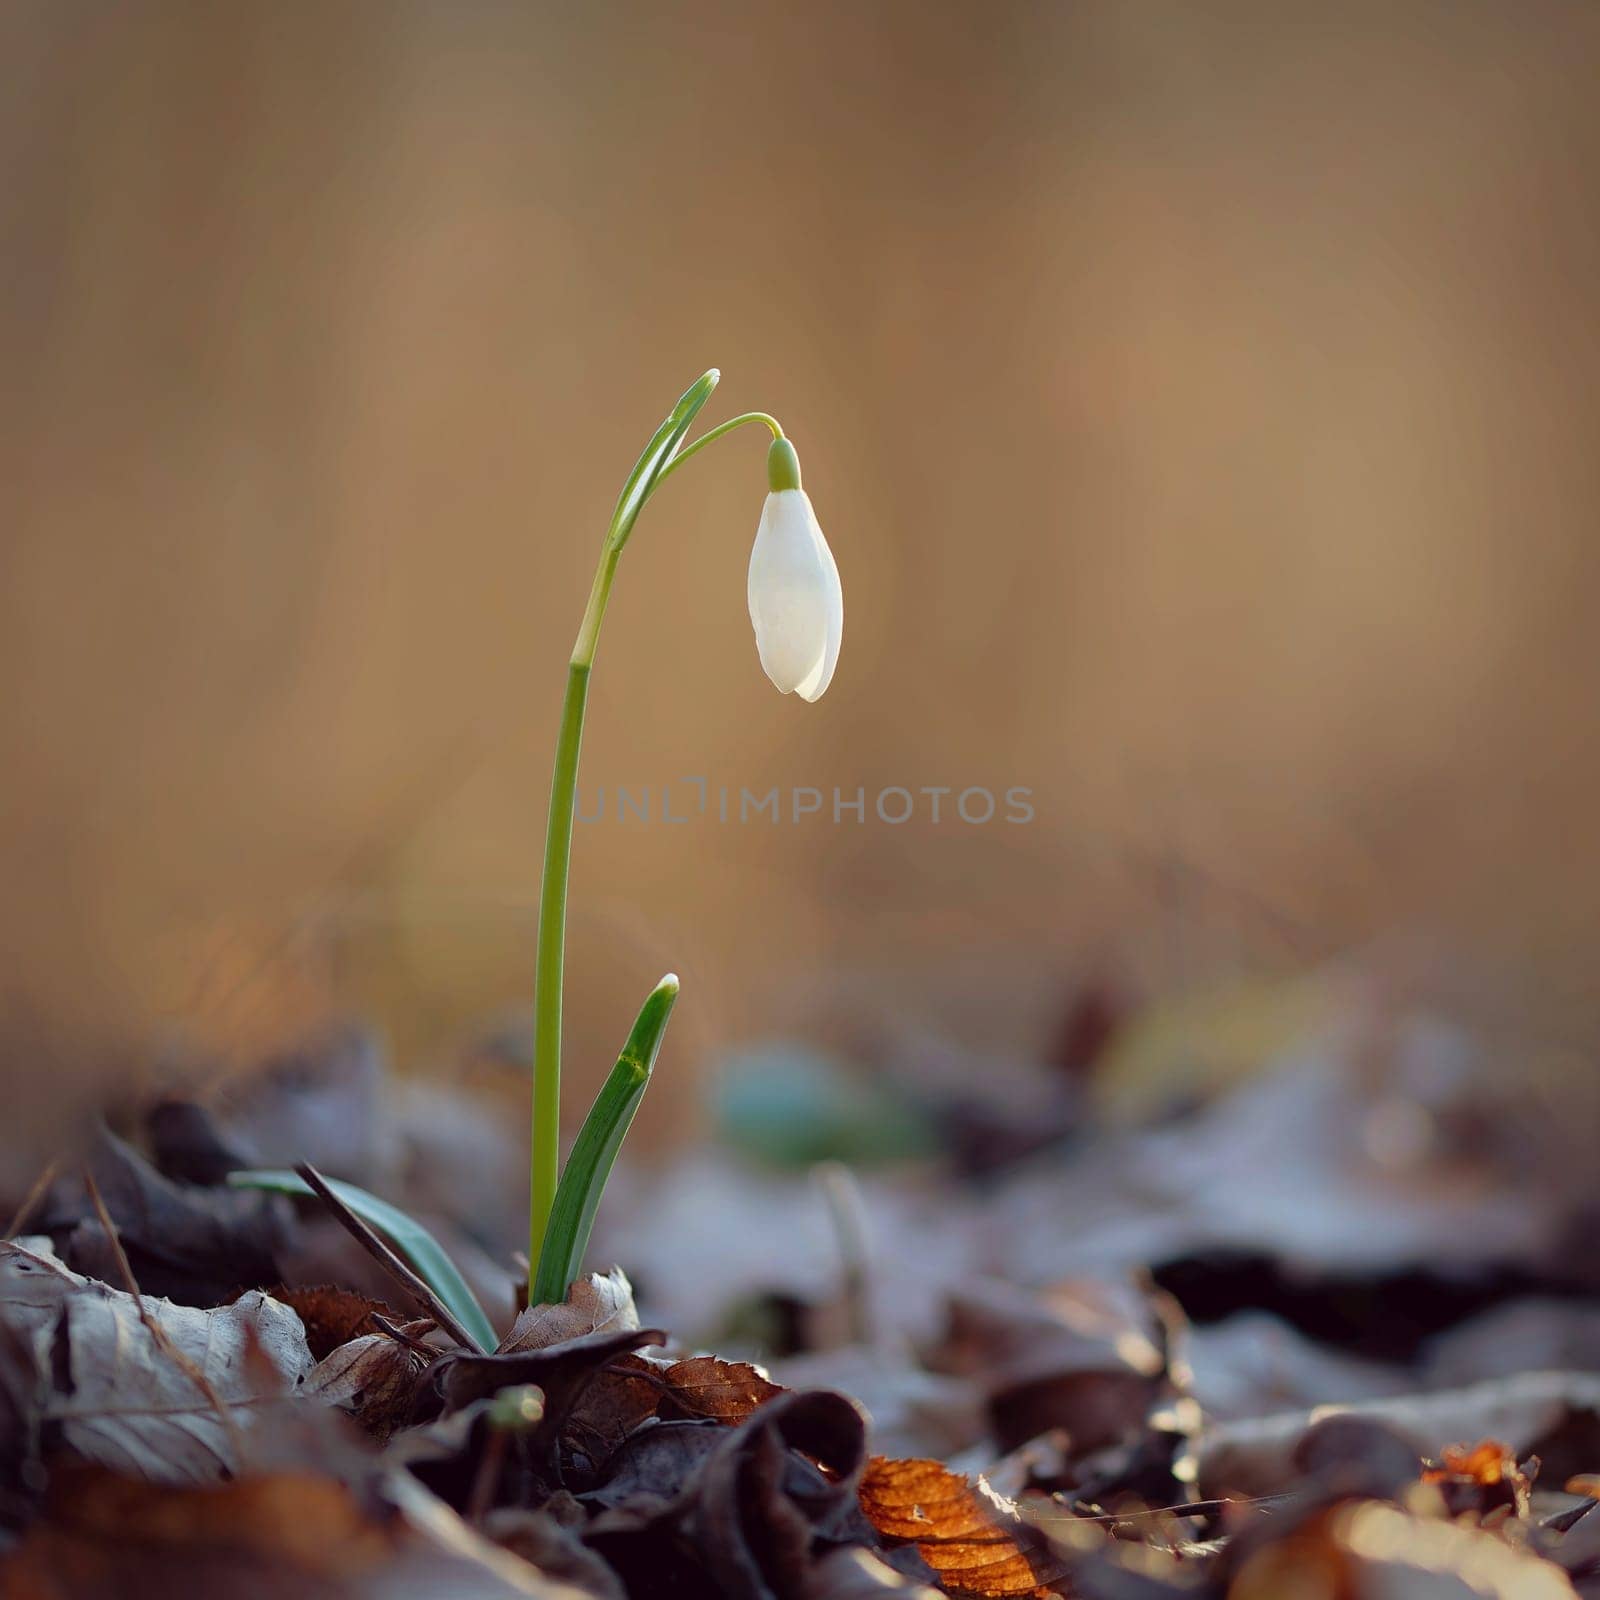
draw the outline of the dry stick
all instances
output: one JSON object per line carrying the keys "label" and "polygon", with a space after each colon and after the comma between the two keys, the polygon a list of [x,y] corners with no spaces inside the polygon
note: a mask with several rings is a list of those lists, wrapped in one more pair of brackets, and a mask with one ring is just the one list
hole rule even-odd
{"label": "dry stick", "polygon": [[423,1279],[414,1272],[369,1225],[351,1211],[310,1163],[301,1162],[293,1169],[326,1205],[340,1223],[389,1275],[425,1307],[440,1327],[466,1349],[481,1354],[485,1353]]}
{"label": "dry stick", "polygon": [[11,1238],[17,1235],[35,1210],[55,1178],[59,1164],[58,1158],[52,1158],[41,1171],[0,1237]]}
{"label": "dry stick", "polygon": [[229,1408],[200,1366],[177,1346],[165,1329],[149,1313],[122,1243],[119,1232],[110,1215],[91,1170],[85,1167],[84,1178],[89,1197],[106,1234],[128,1293],[133,1297],[139,1317],[155,1344],[190,1378],[215,1410],[233,1448],[236,1465],[244,1459],[244,1442],[242,1433]]}
{"label": "dry stick", "polygon": [[375,1311],[369,1314],[369,1319],[380,1332],[414,1353],[431,1358],[437,1357],[440,1352],[409,1333],[405,1329],[394,1324],[381,1314]]}

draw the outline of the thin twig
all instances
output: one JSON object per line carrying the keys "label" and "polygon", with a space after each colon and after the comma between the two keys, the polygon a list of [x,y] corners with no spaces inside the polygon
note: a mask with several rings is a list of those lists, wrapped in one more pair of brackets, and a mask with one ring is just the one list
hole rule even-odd
{"label": "thin twig", "polygon": [[140,1319],[153,1341],[194,1383],[215,1410],[233,1448],[236,1464],[244,1459],[243,1435],[229,1408],[200,1366],[178,1346],[165,1329],[148,1311],[119,1234],[91,1170],[84,1168],[84,1179],[88,1194],[107,1237],[127,1291],[133,1298]]}
{"label": "thin twig", "polygon": [[59,1166],[59,1160],[53,1157],[44,1167],[5,1228],[3,1237],[10,1238],[16,1236],[33,1213],[54,1180]]}
{"label": "thin twig", "polygon": [[302,1162],[293,1169],[325,1204],[341,1224],[390,1276],[424,1306],[442,1329],[465,1348],[480,1354],[488,1353],[465,1329],[429,1285],[365,1222],[348,1207],[310,1163]]}
{"label": "thin twig", "polygon": [[438,1357],[440,1352],[393,1323],[380,1313],[375,1311],[369,1313],[369,1320],[380,1332],[414,1353],[430,1358]]}
{"label": "thin twig", "polygon": [[1289,1502],[1293,1497],[1289,1492],[1251,1498],[1222,1497],[1165,1507],[1156,1506],[1111,1513],[1069,1511],[1059,1514],[1029,1507],[1029,1520],[1042,1524],[1060,1522],[1076,1523],[1087,1522],[1114,1524],[1147,1518],[1170,1517],[1176,1518],[1212,1516],[1235,1509],[1267,1512],[1275,1506]]}

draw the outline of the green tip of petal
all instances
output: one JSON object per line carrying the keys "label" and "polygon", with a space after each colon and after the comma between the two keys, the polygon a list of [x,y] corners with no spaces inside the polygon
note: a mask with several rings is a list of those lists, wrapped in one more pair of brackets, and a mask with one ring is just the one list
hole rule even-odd
{"label": "green tip of petal", "polygon": [[801,488],[801,472],[797,453],[788,437],[780,437],[773,440],[768,453],[768,467],[769,487],[772,492],[787,490],[797,490]]}

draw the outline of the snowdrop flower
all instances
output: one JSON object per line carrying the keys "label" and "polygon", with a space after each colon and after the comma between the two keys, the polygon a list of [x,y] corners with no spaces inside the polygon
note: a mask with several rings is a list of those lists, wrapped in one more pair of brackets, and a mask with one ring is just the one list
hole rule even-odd
{"label": "snowdrop flower", "polygon": [[750,559],[747,599],[761,663],[772,683],[784,694],[794,692],[810,703],[820,698],[831,681],[838,658],[843,626],[843,597],[838,570],[809,499],[801,487],[798,459],[788,438],[776,438],[769,449],[768,463],[770,492],[765,502]]}

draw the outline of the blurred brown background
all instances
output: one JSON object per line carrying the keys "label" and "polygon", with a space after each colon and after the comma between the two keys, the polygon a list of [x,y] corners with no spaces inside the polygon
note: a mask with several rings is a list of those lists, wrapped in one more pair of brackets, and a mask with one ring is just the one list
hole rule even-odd
{"label": "blurred brown background", "polygon": [[0,21],[0,470],[5,496],[0,613],[0,942],[13,1083],[27,1112],[61,1097],[59,1069],[187,1033],[251,1047],[329,1003],[375,1015],[410,1066],[429,1066],[526,1000],[549,759],[565,661],[616,487],[664,409],[705,365],[725,372],[706,419],[770,408],[794,435],[849,598],[836,685],[815,708],[777,698],[759,671],[743,607],[744,568],[764,486],[758,438],[736,435],[651,505],[622,569],[592,696],[583,793],[704,774],[713,785],[1030,785],[1033,825],[590,826],[578,833],[571,954],[573,1059],[593,1071],[661,970],[685,977],[670,1078],[727,1040],[806,1021],[842,985],[996,1051],[1037,1049],[1072,975],[1102,965],[1173,985],[1206,971],[1294,966],[1398,932],[1449,954],[1461,988],[1512,1023],[1586,1040],[1600,1008],[1584,988],[1600,918],[1593,620],[1600,556],[1596,426],[1600,10],[1566,3],[1117,4],[71,4],[11,2]]}

